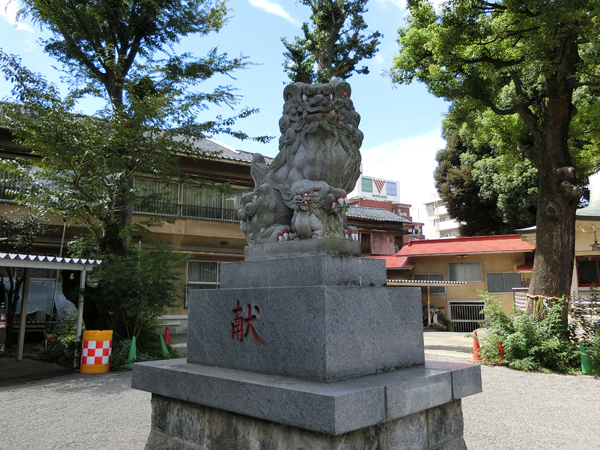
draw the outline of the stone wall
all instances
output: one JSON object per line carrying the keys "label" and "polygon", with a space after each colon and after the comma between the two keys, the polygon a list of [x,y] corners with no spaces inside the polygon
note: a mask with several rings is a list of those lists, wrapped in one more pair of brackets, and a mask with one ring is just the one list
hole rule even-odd
{"label": "stone wall", "polygon": [[151,431],[145,450],[335,450],[466,450],[463,438],[463,419],[460,399],[446,404],[377,425],[337,436],[331,436],[311,431],[232,413],[158,395],[152,394],[152,424]]}

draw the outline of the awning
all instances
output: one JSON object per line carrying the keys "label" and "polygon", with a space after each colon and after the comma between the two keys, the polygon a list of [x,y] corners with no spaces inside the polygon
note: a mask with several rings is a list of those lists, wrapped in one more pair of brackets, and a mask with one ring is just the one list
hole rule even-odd
{"label": "awning", "polygon": [[[44,269],[67,270],[79,271],[83,272],[81,276],[77,323],[76,342],[81,342],[84,299],[83,291],[85,287],[86,273],[102,263],[100,260],[85,259],[79,258],[68,258],[40,255],[31,255],[4,253],[0,253],[0,267],[17,267],[26,269],[25,275],[23,297],[21,301],[21,320],[19,328],[19,335],[17,353],[17,360],[22,360],[23,356],[24,341],[26,324],[26,315],[27,301],[29,286],[29,277],[30,269]],[[78,356],[76,353],[76,361]]]}
{"label": "awning", "polygon": [[464,281],[444,281],[422,280],[404,280],[400,279],[398,280],[386,280],[388,286],[396,287],[399,286],[417,286],[421,287],[432,286],[440,286],[463,285],[468,283]]}

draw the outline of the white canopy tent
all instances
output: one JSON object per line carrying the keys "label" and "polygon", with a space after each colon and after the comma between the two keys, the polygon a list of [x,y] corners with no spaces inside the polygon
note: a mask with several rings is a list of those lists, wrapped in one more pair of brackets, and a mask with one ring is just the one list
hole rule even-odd
{"label": "white canopy tent", "polygon": [[[83,292],[85,288],[85,284],[88,271],[92,271],[94,267],[99,265],[102,261],[88,259],[56,257],[52,256],[0,253],[0,267],[16,267],[25,269],[25,277],[23,285],[23,295],[21,301],[21,308],[17,356],[17,360],[22,360],[23,353],[26,323],[26,315],[30,274],[30,269],[43,269],[66,270],[78,271],[82,272],[80,279],[80,290],[78,302],[78,310],[76,336],[76,343],[81,342],[83,317],[84,297]],[[75,359],[77,364],[77,354]]]}

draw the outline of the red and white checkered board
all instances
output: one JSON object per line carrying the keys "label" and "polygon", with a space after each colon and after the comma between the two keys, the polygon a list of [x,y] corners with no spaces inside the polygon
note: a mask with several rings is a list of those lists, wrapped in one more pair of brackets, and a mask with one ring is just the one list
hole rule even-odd
{"label": "red and white checkered board", "polygon": [[112,340],[108,341],[84,341],[83,344],[81,363],[83,365],[108,364],[112,349]]}

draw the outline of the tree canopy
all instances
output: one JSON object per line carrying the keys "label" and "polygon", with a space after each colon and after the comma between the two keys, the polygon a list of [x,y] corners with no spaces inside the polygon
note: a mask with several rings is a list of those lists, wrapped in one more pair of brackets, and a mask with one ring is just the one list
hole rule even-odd
{"label": "tree canopy", "polygon": [[459,131],[448,117],[444,124],[444,136],[447,142],[447,147],[437,152],[436,158],[438,165],[434,173],[435,184],[441,199],[443,200],[451,217],[460,222],[459,232],[461,236],[508,234],[514,233],[515,229],[528,227],[535,223],[537,199],[537,171],[528,160],[519,155],[507,164],[508,158],[488,143],[476,145],[467,137],[463,140]]}
{"label": "tree canopy", "polygon": [[[530,294],[551,297],[569,295],[574,257],[575,213],[580,198],[577,177],[584,177],[598,168],[598,132],[597,111],[575,119],[578,114],[577,100],[581,96],[587,97],[591,105],[581,105],[589,111],[595,105],[600,84],[599,66],[600,4],[597,0],[544,0],[512,1],[457,0],[446,3],[438,14],[431,4],[423,0],[408,0],[410,14],[406,25],[399,30],[400,53],[394,60],[391,74],[394,82],[409,83],[415,80],[422,81],[434,95],[448,99],[477,132],[478,136],[498,134],[505,141],[513,141],[538,171],[538,187],[536,256]],[[518,125],[504,129],[496,127],[502,120],[490,119],[491,115],[510,120],[518,119]],[[586,153],[595,157],[584,165]],[[584,141],[573,146],[574,140]]]}
{"label": "tree canopy", "polygon": [[[210,47],[203,58],[189,53],[177,54],[176,45],[185,36],[201,37],[224,26],[227,20],[225,2],[220,0],[149,1],[145,0],[23,0],[22,15],[28,15],[52,33],[44,43],[45,50],[62,64],[70,89],[65,96],[42,76],[28,70],[18,57],[0,51],[0,70],[13,87],[11,99],[1,105],[0,124],[8,127],[18,143],[31,151],[27,157],[3,161],[1,165],[21,184],[22,190],[15,200],[31,209],[60,216],[70,224],[86,230],[69,245],[71,255],[99,257],[107,262],[107,268],[99,271],[99,285],[86,303],[85,314],[90,326],[106,329],[114,325],[120,338],[153,329],[154,318],[163,313],[181,293],[174,286],[174,268],[186,260],[175,252],[165,250],[135,251],[130,244],[131,235],[167,219],[157,215],[145,222],[132,223],[132,211],[150,194],[134,184],[134,177],[140,175],[160,181],[166,188],[152,194],[153,200],[172,198],[169,180],[190,181],[182,169],[180,158],[209,159],[216,155],[200,150],[199,141],[218,132],[265,142],[270,138],[253,138],[234,128],[236,121],[257,111],[248,108],[229,118],[213,115],[209,108],[216,105],[233,106],[242,98],[227,84],[203,92],[202,83],[216,76],[232,77],[232,71],[244,69],[250,64],[244,56],[231,58]],[[81,115],[77,110],[80,100],[89,96],[99,99],[104,106],[94,115]],[[130,281],[126,284],[118,278],[123,276]]]}
{"label": "tree canopy", "polygon": [[292,82],[316,83],[328,83],[332,78],[347,79],[354,73],[361,74],[369,74],[368,66],[356,67],[362,60],[372,58],[378,50],[379,38],[383,36],[377,31],[365,34],[367,26],[363,16],[367,11],[366,6],[368,0],[299,0],[302,4],[311,7],[311,26],[305,21],[302,27],[304,38],[296,37],[292,43],[282,37],[282,41],[286,49],[284,68]]}
{"label": "tree canopy", "polygon": [[[35,160],[23,159],[4,163],[5,167],[21,180],[24,188],[18,201],[35,209],[52,212],[88,229],[90,233],[80,237],[78,251],[122,255],[126,253],[128,236],[132,233],[131,212],[142,193],[133,189],[134,174],[149,174],[163,181],[186,175],[181,172],[179,161],[180,155],[209,158],[213,156],[199,150],[198,141],[215,133],[226,133],[242,139],[250,138],[246,134],[233,128],[235,121],[257,111],[249,108],[230,118],[208,117],[210,105],[235,105],[241,99],[232,86],[222,85],[209,92],[201,92],[200,85],[215,75],[231,76],[232,71],[245,68],[250,63],[242,56],[233,59],[210,48],[205,57],[197,57],[189,53],[177,54],[172,48],[183,36],[194,35],[201,36],[220,29],[226,22],[225,2],[204,0],[150,2],[146,1],[83,0],[78,2],[63,0],[24,0],[22,12],[50,30],[53,35],[44,42],[46,51],[62,63],[73,88],[64,96],[42,76],[25,69],[18,57],[0,52],[0,69],[13,87],[13,102],[2,105],[2,123],[10,128],[19,143],[31,150]],[[104,100],[106,106],[93,117],[76,114],[79,99],[90,95]],[[265,142],[269,138],[255,138]]]}

